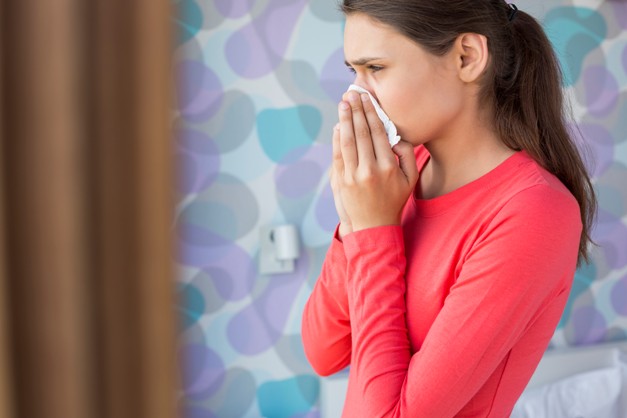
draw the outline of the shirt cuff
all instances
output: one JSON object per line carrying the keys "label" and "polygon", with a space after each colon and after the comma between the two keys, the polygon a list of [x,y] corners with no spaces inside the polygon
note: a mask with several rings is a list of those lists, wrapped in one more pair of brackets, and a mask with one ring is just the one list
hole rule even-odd
{"label": "shirt cuff", "polygon": [[340,223],[336,227],[328,252],[334,262],[339,263],[346,264],[346,258],[344,246],[342,239],[340,239],[339,231]]}
{"label": "shirt cuff", "polygon": [[399,225],[384,226],[369,228],[354,232],[344,237],[343,244],[343,248],[346,258],[350,259],[357,256],[364,251],[370,251],[373,249],[377,249],[382,252],[396,255],[404,255],[404,240],[402,227]]}

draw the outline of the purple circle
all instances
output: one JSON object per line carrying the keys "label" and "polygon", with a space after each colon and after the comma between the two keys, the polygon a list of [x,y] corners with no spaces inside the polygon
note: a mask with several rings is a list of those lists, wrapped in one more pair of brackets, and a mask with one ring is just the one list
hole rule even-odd
{"label": "purple circle", "polygon": [[202,132],[190,129],[176,129],[175,134],[178,145],[183,150],[179,153],[178,172],[178,181],[179,189],[183,194],[198,193],[209,187],[218,177],[220,172],[220,153],[215,143],[212,139]]}
{"label": "purple circle", "polygon": [[586,100],[585,104],[589,113],[595,116],[606,116],[616,108],[619,100],[619,86],[617,81],[612,73],[602,66],[590,66],[584,71],[583,78]]}
{"label": "purple circle", "polygon": [[178,108],[184,118],[191,121],[198,122],[206,120],[215,114],[219,109],[223,99],[224,91],[220,80],[217,75],[202,62],[189,60],[186,60],[179,63],[177,67],[177,73],[178,81],[177,86]]}
{"label": "purple circle", "polygon": [[220,152],[214,140],[205,133],[201,131],[187,128],[177,128],[174,133],[179,146],[189,152],[196,154],[205,154],[218,156]]}
{"label": "purple circle", "polygon": [[214,393],[221,387],[224,382],[226,370],[222,360],[218,354],[204,345],[200,344],[193,344],[184,346],[180,348],[180,363],[182,367],[182,383],[186,396],[201,396],[204,398],[208,397]]}
{"label": "purple circle", "polygon": [[179,347],[183,345],[187,345],[198,344],[204,345],[207,338],[203,329],[197,322],[185,329],[181,331],[178,337]]}
{"label": "purple circle", "polygon": [[248,355],[256,355],[273,347],[279,340],[283,333],[286,322],[292,307],[287,301],[293,301],[308,276],[309,262],[306,252],[299,259],[296,264],[296,268],[294,272],[273,277],[260,297],[233,317],[228,325],[227,334],[232,347],[240,353]]}
{"label": "purple circle", "polygon": [[185,265],[195,267],[204,267],[226,256],[230,250],[229,247],[232,243],[223,237],[204,228],[190,224],[177,224],[178,241],[177,239],[178,246],[176,256],[178,262]]}
{"label": "purple circle", "polygon": [[225,44],[225,55],[229,64],[235,73],[242,77],[254,79],[267,75],[275,69],[282,60],[290,40],[295,25],[307,2],[306,0],[296,0],[287,4],[283,2],[270,2],[266,11],[259,17],[233,34]]}
{"label": "purple circle", "polygon": [[354,79],[354,75],[349,72],[344,63],[344,56],[343,49],[339,47],[327,60],[322,69],[320,77],[320,84],[327,95],[335,102],[339,102],[343,94]]}
{"label": "purple circle", "polygon": [[[291,283],[284,283],[283,286],[269,287],[260,300],[258,304],[265,320],[271,330],[278,332],[282,335],[285,324],[291,310],[291,304],[284,303],[287,301],[293,301],[296,295],[300,289],[303,281],[303,277],[294,277]],[[299,262],[303,261],[302,258]]]}
{"label": "purple circle", "polygon": [[249,12],[255,0],[215,0],[214,4],[218,10],[224,17],[231,18],[238,18],[244,15]]}
{"label": "purple circle", "polygon": [[[189,223],[187,223],[182,219],[178,226],[178,236],[180,241],[191,246],[204,247],[209,247],[226,248],[233,243],[224,237],[205,228]],[[224,256],[224,251],[217,256],[222,257]],[[210,259],[209,261],[214,261]]]}
{"label": "purple circle", "polygon": [[614,8],[614,12],[613,14],[617,23],[625,29],[627,29],[627,4],[623,1],[615,1],[609,2]]}
{"label": "purple circle", "polygon": [[330,183],[328,183],[323,190],[315,206],[315,213],[316,219],[321,228],[326,231],[333,232],[339,221],[339,219],[335,207],[334,199]]}
{"label": "purple circle", "polygon": [[177,170],[177,183],[179,191],[184,194],[191,193],[189,192],[194,189],[192,185],[196,183],[197,176],[197,169],[195,159],[190,155],[183,153],[179,153],[176,157],[178,169]]}
{"label": "purple circle", "polygon": [[617,282],[614,286],[611,293],[611,299],[612,305],[615,311],[620,315],[627,316],[627,276]]}
{"label": "purple circle", "polygon": [[593,228],[592,235],[593,240],[598,243],[603,250],[603,255],[609,268],[618,270],[624,268],[627,264],[627,251],[624,250],[627,248],[627,227],[619,217],[599,207],[598,212],[597,221]]}
{"label": "purple circle", "polygon": [[[200,246],[223,246],[222,241],[216,242],[214,236],[201,232],[203,230],[222,237],[229,243],[235,241],[252,231],[257,224],[259,213],[258,202],[249,186],[237,178],[220,172],[218,179],[206,190],[188,202],[178,215],[178,223],[182,225],[192,225],[198,227],[194,234],[182,237],[189,244]],[[199,239],[194,241],[189,239]]]}
{"label": "purple circle", "polygon": [[256,264],[250,255],[234,242],[228,240],[203,228],[193,225],[186,224],[178,227],[179,234],[177,259],[182,264],[202,269],[209,275],[217,292],[223,299],[234,301],[239,300],[249,295],[254,285],[256,277]]}
{"label": "purple circle", "polygon": [[189,402],[184,402],[183,407],[184,411],[183,416],[186,418],[218,418],[212,411],[199,406],[195,406],[188,403]]}
{"label": "purple circle", "polygon": [[587,306],[575,310],[571,317],[571,321],[574,331],[574,341],[576,345],[583,345],[597,343],[602,341],[607,331],[607,324],[604,316],[593,306]]}
{"label": "purple circle", "polygon": [[615,219],[620,219],[627,215],[627,194],[625,191],[625,179],[627,179],[627,167],[616,160],[615,163],[604,173],[602,177],[598,178],[595,183],[598,199],[600,200],[602,208],[613,215]]}
{"label": "purple circle", "polygon": [[267,43],[266,45],[273,54],[283,57],[292,37],[292,32],[299,21],[299,17],[308,5],[309,0],[292,0],[289,2],[280,2],[282,1],[269,2],[267,11],[260,20],[261,26],[257,26],[261,29]]}
{"label": "purple circle", "polygon": [[256,271],[256,265],[250,255],[234,243],[228,252],[221,258],[204,269],[210,276],[217,292],[226,300],[235,301],[240,300],[249,295],[253,288],[257,276]]}
{"label": "purple circle", "polygon": [[266,54],[264,53],[264,49],[260,39],[256,36],[253,24],[249,24],[239,31],[234,33],[226,43],[224,54],[230,66],[237,74],[251,78],[260,77],[270,72],[278,64],[269,61]]}
{"label": "purple circle", "polygon": [[278,340],[281,334],[269,328],[259,312],[256,305],[250,305],[234,316],[229,323],[227,333],[229,341],[234,349],[243,354],[252,355],[258,354],[272,347]]}
{"label": "purple circle", "polygon": [[304,160],[287,166],[277,166],[275,179],[278,192],[289,198],[297,198],[302,197],[314,191],[319,182],[322,175],[322,168],[316,162]]}
{"label": "purple circle", "polygon": [[615,145],[612,135],[606,128],[598,124],[585,123],[580,125],[580,130],[584,140],[590,147],[594,155],[593,172],[593,177],[599,177],[611,166],[614,161]]}

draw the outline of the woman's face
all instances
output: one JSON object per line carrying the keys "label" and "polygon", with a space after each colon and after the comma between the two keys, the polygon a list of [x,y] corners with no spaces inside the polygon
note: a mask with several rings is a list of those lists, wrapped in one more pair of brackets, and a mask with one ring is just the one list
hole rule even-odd
{"label": "woman's face", "polygon": [[347,65],[355,71],[356,76],[354,83],[372,92],[390,118],[395,124],[402,139],[416,145],[446,136],[452,131],[456,118],[462,110],[464,101],[463,92],[463,84],[459,79],[453,55],[449,54],[439,57],[427,52],[416,43],[387,25],[380,23],[361,13],[354,13],[347,16],[344,38],[344,52]]}

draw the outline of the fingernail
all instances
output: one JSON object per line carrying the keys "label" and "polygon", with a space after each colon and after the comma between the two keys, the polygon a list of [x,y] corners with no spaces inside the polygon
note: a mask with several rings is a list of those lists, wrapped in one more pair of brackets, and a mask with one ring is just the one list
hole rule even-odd
{"label": "fingernail", "polygon": [[340,104],[340,108],[341,110],[345,110],[345,111],[350,109],[350,108],[349,104],[345,102],[341,102]]}
{"label": "fingernail", "polygon": [[361,97],[362,102],[366,102],[369,101],[369,95],[367,94],[362,94]]}
{"label": "fingernail", "polygon": [[349,96],[349,101],[352,102],[356,102],[358,100],[357,95],[356,93],[350,93]]}

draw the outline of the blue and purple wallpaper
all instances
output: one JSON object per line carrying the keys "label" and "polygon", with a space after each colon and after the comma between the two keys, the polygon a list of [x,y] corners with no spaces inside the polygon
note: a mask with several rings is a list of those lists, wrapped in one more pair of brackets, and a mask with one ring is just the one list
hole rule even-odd
{"label": "blue and purple wallpaper", "polygon": [[[299,333],[302,308],[314,284],[337,220],[327,175],[330,164],[332,127],[336,122],[336,105],[352,78],[343,63],[342,41],[343,19],[333,0],[173,0],[176,6],[177,44],[174,63],[177,79],[173,132],[180,173],[176,191],[177,207],[175,225],[178,236],[177,258],[181,324],[179,354],[182,371],[181,404],[186,418],[231,417],[318,417],[318,379],[306,362]],[[627,339],[627,99],[627,1],[537,1],[517,5],[541,19],[562,60],[571,104],[592,156],[590,163],[600,201],[599,215],[594,237],[600,246],[594,250],[592,263],[578,270],[569,304],[551,345],[579,345]],[[283,223],[297,224],[302,238],[301,256],[294,274],[263,276],[257,272],[260,226]]]}

